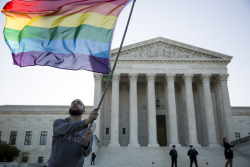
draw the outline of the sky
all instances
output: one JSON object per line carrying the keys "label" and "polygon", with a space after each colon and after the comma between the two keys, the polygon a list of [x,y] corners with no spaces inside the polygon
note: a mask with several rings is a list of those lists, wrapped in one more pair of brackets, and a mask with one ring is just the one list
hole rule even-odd
{"label": "sky", "polygon": [[[228,66],[229,77],[228,82],[229,93],[232,106],[250,106],[250,4],[250,0],[151,0],[137,0],[125,40],[123,46],[158,37],[162,37],[220,53],[232,56],[234,57]],[[0,105],[69,105],[71,101],[77,98],[81,99],[85,105],[93,105],[94,85],[93,73],[86,71],[74,71],[52,68],[54,67],[42,67],[38,66],[21,68],[13,64],[11,53],[4,40],[3,33],[0,33]],[[132,3],[131,2],[124,10],[118,19],[112,43],[112,49],[119,47]],[[3,31],[6,20],[5,16],[2,12],[0,15],[0,31]],[[9,0],[0,0],[1,9]]]}

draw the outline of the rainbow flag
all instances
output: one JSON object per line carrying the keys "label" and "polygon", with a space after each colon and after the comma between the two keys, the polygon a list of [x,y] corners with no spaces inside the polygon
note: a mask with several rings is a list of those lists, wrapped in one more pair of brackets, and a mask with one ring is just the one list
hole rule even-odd
{"label": "rainbow flag", "polygon": [[48,66],[65,69],[74,70],[78,70],[82,69],[95,72],[106,73],[110,73],[110,52],[112,37],[117,18],[122,10],[131,0],[32,0],[12,0],[6,4],[2,11],[6,15],[7,19],[4,31],[4,35],[6,42],[11,50],[14,64],[21,67],[38,65],[43,66]]}

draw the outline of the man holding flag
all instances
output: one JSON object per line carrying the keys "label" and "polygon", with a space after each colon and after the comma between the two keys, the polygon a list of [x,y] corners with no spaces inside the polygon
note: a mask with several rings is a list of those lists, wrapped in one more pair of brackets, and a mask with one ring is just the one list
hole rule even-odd
{"label": "man holding flag", "polygon": [[84,120],[81,120],[83,112],[85,114],[85,107],[81,100],[77,99],[71,103],[69,110],[69,117],[65,119],[58,119],[54,121],[53,126],[53,132],[52,149],[49,161],[48,162],[48,167],[82,167],[84,163],[84,157],[88,156],[92,151],[93,136],[92,132],[88,129],[88,125],[96,119],[98,115],[98,108],[95,108],[89,115],[88,119]]}

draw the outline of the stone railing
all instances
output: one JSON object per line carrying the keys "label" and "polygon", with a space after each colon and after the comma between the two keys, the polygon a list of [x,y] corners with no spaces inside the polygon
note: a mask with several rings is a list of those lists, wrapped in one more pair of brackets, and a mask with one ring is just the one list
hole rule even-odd
{"label": "stone railing", "polygon": [[250,136],[248,136],[243,138],[242,138],[232,141],[231,144],[238,145],[242,143],[245,143],[250,141]]}
{"label": "stone railing", "polygon": [[0,162],[0,167],[47,167],[47,164],[45,163],[25,163],[11,162]]}
{"label": "stone railing", "polygon": [[0,162],[0,167],[18,167],[19,165],[19,163],[17,162]]}

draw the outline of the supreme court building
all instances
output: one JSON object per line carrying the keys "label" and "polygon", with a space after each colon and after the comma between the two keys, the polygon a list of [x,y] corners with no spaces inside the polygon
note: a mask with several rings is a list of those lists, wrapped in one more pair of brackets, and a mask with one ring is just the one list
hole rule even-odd
{"label": "supreme court building", "polygon": [[[218,146],[221,142],[221,138],[226,136],[230,139],[235,138],[232,129],[233,121],[227,83],[228,73],[227,66],[233,57],[162,38],[156,38],[151,40],[127,46],[123,48],[120,56],[118,65],[113,77],[111,86],[109,87],[101,109],[101,119],[98,121],[96,134],[104,146],[166,146],[171,144],[186,146],[190,144],[194,145],[211,146]],[[106,83],[102,74],[94,74],[95,80],[95,100],[94,107],[98,103],[103,89]],[[118,51],[113,50],[111,56],[113,61]]]}
{"label": "supreme court building", "polygon": [[[169,146],[173,144],[180,146],[187,146],[190,144],[197,146],[216,147],[221,145],[221,139],[226,136],[230,141],[235,140],[235,133],[240,133],[242,137],[248,136],[250,132],[250,107],[231,107],[227,80],[229,76],[227,66],[233,57],[160,37],[150,40],[141,42],[123,47],[119,59],[111,84],[108,88],[101,107],[98,119],[95,124],[93,130],[100,147],[105,146],[111,147],[118,146],[138,147],[143,146],[149,147],[154,146]],[[38,158],[42,156],[47,162],[50,152],[53,132],[52,125],[55,119],[68,117],[67,111],[69,106],[16,106],[0,106],[0,139],[6,141],[11,144],[17,145],[23,151],[29,151],[32,156],[31,161],[36,162]],[[94,73],[94,80],[95,84],[94,93],[94,108],[98,105],[103,90],[106,84],[108,75]],[[116,49],[111,51],[111,64],[112,64],[119,49]],[[87,115],[92,109],[92,105],[87,108]],[[85,114],[82,119],[87,118]]]}

